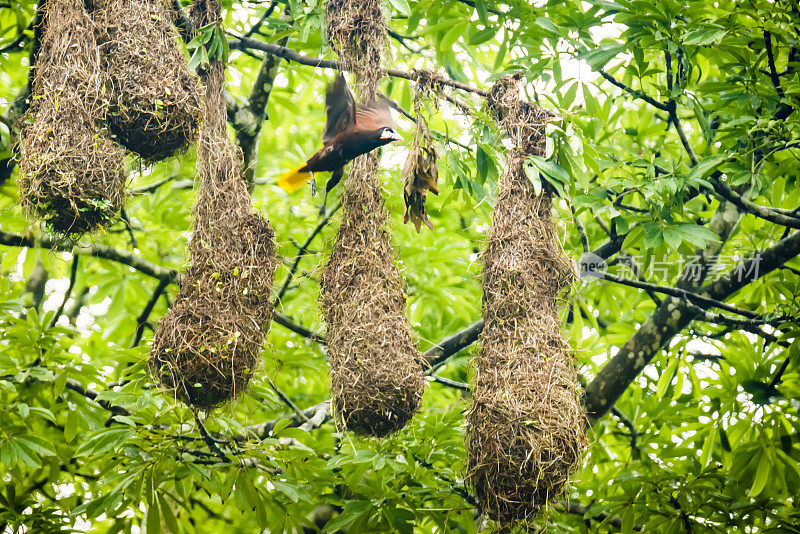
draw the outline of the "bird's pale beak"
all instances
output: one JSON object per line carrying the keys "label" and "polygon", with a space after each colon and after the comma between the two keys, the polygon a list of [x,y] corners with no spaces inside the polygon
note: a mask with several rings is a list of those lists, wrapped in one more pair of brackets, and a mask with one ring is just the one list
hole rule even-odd
{"label": "bird's pale beak", "polygon": [[403,141],[403,137],[399,134],[397,132],[391,131],[384,131],[381,135],[381,139],[387,139],[391,141]]}

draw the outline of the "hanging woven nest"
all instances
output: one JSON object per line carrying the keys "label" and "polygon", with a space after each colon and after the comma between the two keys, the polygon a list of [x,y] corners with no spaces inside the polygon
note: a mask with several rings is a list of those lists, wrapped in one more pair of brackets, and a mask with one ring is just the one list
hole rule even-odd
{"label": "hanging woven nest", "polygon": [[[277,264],[272,230],[268,222],[252,212],[250,195],[242,175],[243,158],[240,150],[227,139],[225,109],[223,97],[224,72],[222,63],[214,62],[206,72],[206,96],[203,108],[205,120],[197,150],[197,168],[201,185],[194,212],[194,230],[190,244],[191,268],[184,274],[180,295],[160,324],[155,336],[150,357],[151,372],[161,384],[191,406],[207,410],[228,401],[244,392],[257,364],[274,312],[272,301],[273,276]],[[219,4],[214,2],[211,13],[219,13]]]}
{"label": "hanging woven nest", "polygon": [[[387,229],[388,215],[380,190],[377,152],[372,152],[354,160],[344,186],[342,219],[332,253],[323,275],[321,298],[327,329],[333,412],[339,426],[358,434],[380,436],[402,428],[417,410],[425,384],[421,356],[416,348],[405,311],[405,300]],[[386,38],[384,21],[379,0],[330,0],[326,5],[329,38],[341,61],[355,70],[355,87],[362,101],[370,101],[377,94],[377,84],[382,74],[380,64],[381,50]]]}
{"label": "hanging woven nest", "polygon": [[178,35],[171,21],[171,12],[165,0],[103,0],[103,8],[94,13],[94,17],[98,24],[98,40],[102,54],[102,66],[109,88],[110,101],[109,126],[116,140],[129,150],[147,160],[156,161],[165,159],[183,150],[196,140],[201,117],[197,78],[188,69],[185,57],[177,47]]}
{"label": "hanging woven nest", "polygon": [[83,2],[76,0],[48,0],[42,22],[44,30],[34,72],[31,106],[23,118],[21,127],[19,185],[21,205],[31,215],[41,219],[56,232],[64,234],[81,234],[111,222],[123,204],[125,190],[124,151],[112,142],[104,123],[107,111],[100,71],[100,54],[94,38],[93,22],[85,11]]}
{"label": "hanging woven nest", "polygon": [[529,155],[544,155],[544,127],[553,114],[519,99],[514,79],[504,78],[490,91],[489,104],[508,131],[515,147],[508,156],[508,166],[500,181],[493,221],[484,252],[483,313],[486,325],[482,335],[482,348],[473,362],[474,371],[473,396],[469,414],[467,481],[474,490],[482,512],[503,523],[528,519],[562,492],[572,472],[578,467],[586,442],[584,431],[585,417],[579,401],[579,385],[573,363],[572,351],[563,339],[556,302],[574,280],[573,268],[563,252],[554,231],[549,193],[536,194],[524,171],[524,160]]}

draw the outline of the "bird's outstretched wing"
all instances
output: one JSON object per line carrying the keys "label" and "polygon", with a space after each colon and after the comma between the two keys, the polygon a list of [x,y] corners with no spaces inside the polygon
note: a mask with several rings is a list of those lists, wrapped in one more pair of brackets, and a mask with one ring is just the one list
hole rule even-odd
{"label": "bird's outstretched wing", "polygon": [[385,127],[394,128],[394,123],[391,112],[391,107],[389,103],[386,99],[378,99],[358,108],[357,107],[355,120],[358,127],[365,130],[379,130]]}
{"label": "bird's outstretched wing", "polygon": [[356,123],[356,110],[355,101],[352,93],[349,88],[343,75],[339,73],[334,82],[327,87],[325,99],[327,116],[325,127],[323,134],[323,142],[327,143],[338,134]]}

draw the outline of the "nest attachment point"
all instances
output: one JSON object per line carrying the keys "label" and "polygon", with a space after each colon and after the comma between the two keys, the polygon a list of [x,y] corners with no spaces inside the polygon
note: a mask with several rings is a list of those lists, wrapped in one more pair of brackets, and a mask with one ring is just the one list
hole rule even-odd
{"label": "nest attachment point", "polygon": [[242,152],[227,139],[223,95],[224,69],[218,62],[209,69],[204,110],[205,120],[198,147],[197,164],[201,185],[194,212],[194,230],[190,244],[191,266],[183,278],[180,295],[167,315],[162,320],[156,333],[150,355],[150,366],[153,376],[165,387],[192,406],[207,410],[223,403],[244,392],[257,364],[274,312],[272,301],[273,277],[277,262],[274,245],[274,234],[268,222],[259,215],[251,213],[251,200],[242,176]]}
{"label": "nest attachment point", "polygon": [[518,152],[525,155],[544,155],[545,139],[545,125],[559,117],[551,111],[520,99],[518,84],[522,78],[522,74],[511,74],[502,77],[492,87],[487,98],[487,106],[497,117],[501,125],[506,129]]}
{"label": "nest attachment point", "polygon": [[104,125],[107,107],[104,98],[100,67],[99,51],[94,38],[93,24],[80,0],[48,0],[43,19],[44,31],[34,71],[31,105],[21,122],[19,187],[21,204],[28,213],[42,220],[56,232],[64,234],[82,234],[110,222],[123,205],[126,181],[123,164],[123,150],[112,142]]}
{"label": "nest attachment point", "polygon": [[381,66],[381,56],[387,45],[386,25],[383,13],[381,0],[327,0],[326,5],[327,31],[328,38],[345,69],[354,73],[354,88],[364,102],[370,102],[375,95],[378,80],[384,75]]}
{"label": "nest attachment point", "polygon": [[201,117],[198,80],[188,69],[185,57],[177,47],[178,35],[171,21],[170,9],[163,0],[106,0],[103,7],[93,15],[97,23],[103,70],[110,88],[110,101],[109,126],[116,140],[129,150],[150,161],[163,160],[183,150],[196,140]]}

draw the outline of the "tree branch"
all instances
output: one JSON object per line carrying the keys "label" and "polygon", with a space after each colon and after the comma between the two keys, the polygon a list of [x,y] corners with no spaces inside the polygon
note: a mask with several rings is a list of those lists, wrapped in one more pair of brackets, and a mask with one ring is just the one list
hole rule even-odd
{"label": "tree branch", "polygon": [[[280,58],[274,54],[266,53],[263,59],[247,101],[235,112],[232,123],[236,131],[236,140],[243,152],[244,176],[250,190],[253,189],[258,150],[258,141],[264,122],[267,118],[267,106],[280,63]],[[268,17],[275,8],[276,2],[273,2],[264,18]],[[288,41],[288,36],[279,40],[279,45],[285,45]]]}
{"label": "tree branch", "polygon": [[777,72],[772,45],[772,37],[770,32],[764,29],[763,36],[768,60],[768,64],[771,81],[779,97],[784,99],[785,93],[781,85],[780,78]]}
{"label": "tree branch", "polygon": [[[642,370],[663,347],[667,346],[670,340],[696,317],[696,313],[674,296],[665,301],[628,341],[622,346],[617,354],[608,362],[587,387],[583,402],[592,423],[606,414]],[[700,295],[720,301],[727,298],[756,279],[760,279],[800,253],[800,232],[796,232],[760,254],[744,263],[743,267],[734,269],[725,276],[704,287]],[[751,281],[741,276],[742,271],[756,273]]]}
{"label": "tree branch", "polygon": [[[89,245],[76,244],[68,240],[64,241],[58,241],[46,236],[42,236],[37,240],[17,233],[0,230],[0,245],[33,248],[39,247],[53,250],[66,251],[78,255],[90,256],[108,260],[123,264],[133,268],[144,274],[160,280],[167,279],[180,284],[181,274],[176,270],[159,266],[141,258],[129,252],[104,245],[93,244]],[[317,342],[324,343],[327,341],[324,336],[296,323],[288,317],[276,311],[273,321],[278,324],[302,336]]]}
{"label": "tree branch", "polygon": [[29,23],[25,29],[19,33],[15,39],[7,45],[1,48],[0,49],[0,53],[13,53],[19,51],[14,49],[23,50],[25,46],[22,42],[26,40],[27,36],[26,32],[31,30],[34,26],[34,19],[29,22]]}
{"label": "tree branch", "polygon": [[169,285],[173,280],[173,278],[164,278],[160,279],[158,284],[152,295],[145,306],[142,312],[137,319],[134,337],[129,348],[137,347],[142,338],[147,321],[158,300]]}
{"label": "tree branch", "polygon": [[129,266],[144,274],[159,279],[177,277],[177,270],[162,267],[141,258],[129,252],[105,245],[93,244],[81,244],[66,240],[56,240],[48,236],[41,236],[35,240],[31,237],[11,232],[0,230],[0,245],[33,248],[39,247],[54,250],[70,252],[77,255],[89,256],[106,259]]}
{"label": "tree branch", "polygon": [[634,97],[642,100],[656,108],[662,111],[668,111],[668,105],[660,102],[649,96],[642,91],[636,90],[619,81],[613,76],[607,73],[604,70],[600,69],[598,71],[600,75],[612,84],[633,96]]}
{"label": "tree branch", "polygon": [[74,287],[78,270],[79,260],[79,255],[73,255],[73,260],[71,264],[69,283],[67,290],[65,292],[64,297],[59,307],[56,311],[49,325],[51,329],[57,324],[58,320],[63,312],[67,302],[68,301]]}
{"label": "tree branch", "polygon": [[598,278],[619,284],[644,290],[657,292],[679,298],[684,298],[697,303],[701,303],[711,307],[715,307],[750,318],[760,318],[761,314],[742,309],[682,288],[663,286],[646,282],[627,280],[608,273],[598,272],[597,274]]}
{"label": "tree branch", "polygon": [[[236,50],[247,49],[259,50],[273,54],[288,61],[312,67],[342,70],[342,66],[338,61],[320,58],[314,58],[306,56],[284,46],[238,36],[230,34],[235,38],[229,42],[229,47]],[[436,78],[436,82],[467,92],[477,94],[484,97],[489,96],[487,91],[441,76]],[[416,73],[392,69],[386,69],[386,74],[390,76],[415,81],[417,77]]]}
{"label": "tree branch", "polygon": [[746,212],[773,223],[795,229],[800,229],[800,218],[778,212],[745,199],[737,193],[730,189],[729,186],[720,180],[713,180],[714,192],[721,198],[735,205]]}
{"label": "tree branch", "polygon": [[[442,362],[476,341],[483,327],[484,321],[482,319],[462,330],[444,339],[426,351],[423,355],[431,366]],[[308,430],[319,427],[330,419],[330,401],[326,400],[321,403],[305,409],[300,412],[305,418],[312,420],[305,426],[304,421],[296,414],[290,415],[290,422],[288,426],[295,427],[303,425],[304,429]],[[246,427],[244,434],[232,437],[238,441],[245,441],[249,439],[263,439],[267,438],[277,422],[287,417],[281,417],[266,422]]]}
{"label": "tree branch", "polygon": [[[607,413],[622,394],[654,356],[679,332],[691,323],[695,315],[685,307],[683,297],[670,297],[664,301],[607,363],[587,386],[583,401],[591,424]],[[701,267],[693,279],[686,275],[691,267],[687,266],[678,284],[678,288],[694,291],[721,301],[724,299],[696,291],[701,285],[713,265],[721,249],[740,219],[740,215],[734,206],[728,203],[720,205],[707,227],[720,236],[720,240],[711,243],[699,253]]]}

